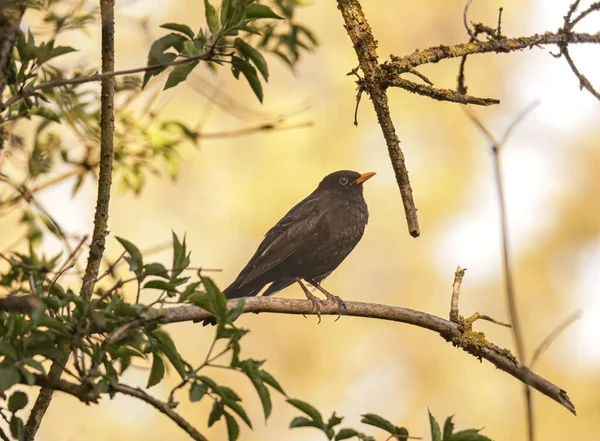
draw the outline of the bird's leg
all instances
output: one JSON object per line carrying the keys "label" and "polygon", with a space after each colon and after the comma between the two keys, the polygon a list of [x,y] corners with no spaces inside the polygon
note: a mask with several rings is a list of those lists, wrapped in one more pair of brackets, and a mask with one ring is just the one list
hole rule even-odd
{"label": "bird's leg", "polygon": [[317,313],[318,319],[318,325],[321,321],[321,316],[320,307],[323,302],[311,293],[308,289],[302,282],[300,278],[295,278],[295,280],[301,287],[308,300],[310,300],[313,306],[313,310],[312,311]]}
{"label": "bird's leg", "polygon": [[339,319],[343,313],[347,312],[347,307],[343,300],[338,296],[332,294],[325,289],[318,283],[314,279],[310,279],[309,282],[318,290],[325,295],[328,300],[335,302],[338,306],[338,316],[335,321],[339,320]]}

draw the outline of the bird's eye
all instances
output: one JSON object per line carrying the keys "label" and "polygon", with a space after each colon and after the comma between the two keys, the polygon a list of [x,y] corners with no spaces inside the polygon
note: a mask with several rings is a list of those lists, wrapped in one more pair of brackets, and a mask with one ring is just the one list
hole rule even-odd
{"label": "bird's eye", "polygon": [[342,185],[347,185],[348,183],[348,179],[344,177],[342,177],[341,179],[340,177],[339,183]]}

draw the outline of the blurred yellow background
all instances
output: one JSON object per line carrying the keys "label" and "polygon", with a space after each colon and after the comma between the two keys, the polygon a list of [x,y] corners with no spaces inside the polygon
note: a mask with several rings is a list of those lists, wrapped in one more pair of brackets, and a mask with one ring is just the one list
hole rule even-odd
{"label": "blurred yellow background", "polygon": [[[324,285],[345,300],[372,301],[418,309],[444,317],[448,314],[453,273],[458,265],[468,268],[462,289],[461,313],[481,312],[508,321],[503,288],[498,213],[489,146],[458,105],[434,101],[398,90],[389,90],[391,112],[407,160],[423,235],[415,240],[408,235],[402,205],[379,126],[367,96],[360,105],[358,127],[352,126],[356,84],[345,74],[358,64],[334,0],[316,2],[300,10],[298,19],[315,32],[321,44],[317,51],[304,57],[294,74],[273,57],[269,58],[270,81],[265,87],[265,104],[260,106],[244,80],[237,82],[226,69],[215,75],[200,67],[192,81],[160,95],[164,119],[180,119],[194,126],[205,114],[206,133],[247,127],[285,117],[287,125],[311,121],[311,127],[202,142],[199,149],[183,148],[181,177],[174,183],[152,177],[140,198],[113,192],[107,256],[115,259],[122,251],[113,236],[124,236],[144,249],[170,241],[170,230],[187,234],[193,265],[224,269],[213,276],[223,289],[234,278],[256,248],[265,232],[293,205],[313,190],[323,176],[338,169],[378,172],[364,187],[371,218],[362,242]],[[556,48],[536,48],[515,54],[474,56],[467,61],[466,76],[470,94],[501,99],[500,106],[473,109],[498,138],[523,107],[540,98],[540,106],[517,128],[502,154],[516,290],[528,354],[566,315],[581,307],[585,316],[561,335],[539,362],[535,371],[566,390],[579,411],[576,418],[552,400],[533,392],[538,440],[600,439],[600,153],[600,103],[580,87],[565,61],[548,54]],[[453,413],[458,428],[485,427],[484,434],[496,440],[525,440],[525,418],[521,382],[454,348],[432,332],[405,325],[346,317],[338,321],[267,314],[241,316],[239,324],[252,330],[243,345],[244,355],[268,360],[266,367],[281,383],[289,395],[309,401],[328,416],[333,410],[345,417],[344,424],[385,439],[359,422],[361,413],[375,412],[408,429],[412,435],[429,439],[427,408],[440,420]],[[99,440],[185,440],[184,432],[145,404],[122,396],[90,407],[58,392],[37,437],[40,441]],[[468,39],[462,24],[463,0],[395,1],[362,1],[379,46],[380,61],[434,45],[459,43]],[[159,24],[178,21],[196,28],[204,23],[202,1],[117,1],[117,69],[144,66],[151,41],[162,35]],[[513,37],[558,29],[571,0],[504,1],[474,2],[469,15],[473,21],[495,24],[498,7],[504,6],[503,33]],[[219,382],[229,382],[241,393],[256,430],[242,429],[241,440],[322,440],[322,434],[311,429],[287,430],[288,423],[299,413],[274,394],[274,413],[265,425],[257,395],[245,378],[213,372]],[[69,198],[72,181],[40,193],[40,198],[65,229],[83,234],[90,232],[96,191],[89,181],[73,201]],[[186,359],[194,364],[204,359],[213,331],[194,324],[169,325],[168,329]],[[178,410],[212,440],[226,440],[224,423],[205,428],[209,402],[189,404],[183,396]],[[99,66],[99,28],[93,28],[88,38],[65,33],[63,42],[83,49],[77,55],[90,66]],[[600,48],[575,48],[571,51],[579,67],[600,86]],[[456,88],[457,59],[421,68],[439,87]],[[493,342],[512,349],[510,332],[487,322],[476,324]],[[144,386],[149,370],[135,367],[128,372],[123,382]],[[177,379],[172,374],[168,380],[150,391],[163,398]],[[236,107],[235,117],[209,102],[207,95]],[[580,27],[597,33],[600,20],[592,17]],[[296,285],[277,295],[302,298],[302,291]],[[136,22],[147,15],[149,37]],[[171,253],[164,251],[155,258],[169,263]],[[11,242],[11,231],[3,231],[2,244]],[[49,252],[57,245],[50,240],[44,244]],[[35,17],[26,15],[26,22],[35,25]]]}

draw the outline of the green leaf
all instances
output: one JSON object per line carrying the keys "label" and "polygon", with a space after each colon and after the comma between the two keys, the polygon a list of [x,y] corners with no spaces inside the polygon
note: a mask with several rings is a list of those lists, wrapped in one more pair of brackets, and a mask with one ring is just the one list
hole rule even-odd
{"label": "green leaf", "polygon": [[204,384],[200,384],[196,382],[194,382],[191,386],[189,396],[191,402],[193,402],[200,401],[208,391],[208,387]]}
{"label": "green leaf", "polygon": [[11,435],[12,435],[14,439],[19,440],[23,439],[23,432],[24,426],[23,422],[20,418],[13,415],[11,419],[9,424]]}
{"label": "green leaf", "polygon": [[204,376],[199,376],[198,379],[200,381],[207,386],[212,390],[217,393],[219,392],[219,387],[215,381],[208,377]]}
{"label": "green leaf", "polygon": [[232,10],[231,6],[232,0],[223,0],[221,4],[220,19],[223,26],[226,26],[228,23],[228,21],[232,14],[231,15]]}
{"label": "green leaf", "polygon": [[315,421],[319,423],[323,424],[323,419],[319,411],[315,408],[309,404],[299,399],[290,398],[286,401],[295,407],[309,416]]}
{"label": "green leaf", "polygon": [[165,66],[151,70],[146,71],[142,84],[143,89],[150,79],[164,71],[168,67],[167,65],[173,62],[177,58],[177,54],[170,52],[164,52],[169,49],[174,47],[179,53],[183,47],[183,43],[188,40],[180,34],[171,33],[155,41],[151,46],[148,57],[148,66],[164,65]]}
{"label": "green leaf", "polygon": [[225,398],[222,403],[234,411],[247,425],[250,429],[252,429],[252,425],[250,420],[246,412],[243,408],[238,402]]}
{"label": "green leaf", "polygon": [[240,298],[236,304],[227,314],[227,319],[229,322],[233,322],[242,314],[246,300],[245,298]]}
{"label": "green leaf", "polygon": [[162,280],[152,280],[144,284],[144,289],[156,289],[171,292],[177,292],[176,288],[172,283]]}
{"label": "green leaf", "polygon": [[344,428],[339,431],[335,437],[335,441],[340,441],[348,439],[354,437],[359,437],[359,432],[353,429],[349,428]]}
{"label": "green leaf", "polygon": [[10,397],[8,401],[8,408],[11,413],[15,413],[20,410],[26,407],[28,403],[28,399],[27,394],[21,391],[15,391]]}
{"label": "green leaf", "polygon": [[232,59],[232,71],[234,75],[238,79],[240,71],[244,75],[252,89],[255,94],[261,103],[263,102],[263,91],[262,86],[256,72],[256,69],[252,66],[245,60],[239,57],[233,56]]}
{"label": "green leaf", "polygon": [[211,302],[213,308],[213,312],[219,321],[224,321],[227,316],[227,300],[223,294],[212,280],[211,278],[207,277],[201,276],[202,283],[206,290],[207,295]]}
{"label": "green leaf", "polygon": [[441,433],[439,424],[429,410],[428,410],[430,425],[432,441],[441,441]]}
{"label": "green leaf", "polygon": [[181,272],[189,266],[190,262],[189,258],[190,254],[187,251],[186,241],[186,237],[184,234],[183,242],[180,241],[176,234],[172,231],[173,243],[173,260],[172,273],[171,277],[174,278],[178,276]]}
{"label": "green leaf", "polygon": [[0,366],[0,393],[4,392],[10,389],[13,385],[18,383],[20,379],[19,371],[15,367],[10,367]]}
{"label": "green leaf", "polygon": [[182,378],[183,380],[186,375],[185,369],[185,365],[180,355],[177,350],[173,341],[169,335],[163,330],[158,329],[150,332],[150,335],[154,337],[157,341],[159,343],[159,347]]}
{"label": "green leaf", "polygon": [[23,360],[23,363],[35,369],[43,375],[45,375],[45,370],[43,365],[39,362],[38,361],[31,358],[27,358]]}
{"label": "green leaf", "polygon": [[199,63],[198,61],[193,61],[195,62],[190,62],[177,66],[170,72],[166,82],[163,91],[171,88],[186,80],[188,76],[192,71]]}
{"label": "green leaf", "polygon": [[204,0],[205,10],[205,14],[206,20],[210,30],[213,34],[217,32],[220,28],[219,19],[216,12],[215,8],[210,4],[209,0]]}
{"label": "green leaf", "polygon": [[162,28],[178,32],[187,36],[191,39],[194,39],[194,33],[189,26],[183,24],[175,23],[167,23],[160,26]]}
{"label": "green leaf", "polygon": [[137,247],[132,243],[125,239],[120,237],[116,237],[116,238],[126,250],[131,258],[128,262],[130,266],[130,270],[137,274],[141,270],[143,266],[143,258],[141,253]]}
{"label": "green leaf", "polygon": [[222,404],[218,401],[215,401],[212,408],[211,412],[209,416],[208,425],[208,427],[210,427],[222,417],[223,413],[223,408]]}
{"label": "green leaf", "polygon": [[323,430],[323,424],[316,422],[305,417],[295,417],[291,422],[289,427],[291,428],[306,427],[314,427]]}
{"label": "green leaf", "polygon": [[453,416],[449,416],[445,421],[443,431],[443,441],[451,441],[454,429],[454,423],[452,422]]}
{"label": "green leaf", "polygon": [[457,432],[452,436],[451,441],[491,441],[491,439],[487,437],[480,434],[479,433],[480,430],[473,429],[470,429]]}
{"label": "green leaf", "polygon": [[254,20],[255,19],[265,18],[280,19],[284,18],[276,14],[273,10],[268,7],[264,5],[258,4],[251,4],[245,8],[245,18]]}
{"label": "green leaf", "polygon": [[279,383],[278,382],[270,373],[264,370],[259,370],[258,373],[259,377],[266,383],[273,388],[284,395],[286,395],[286,394]]}
{"label": "green leaf", "polygon": [[35,107],[29,112],[33,115],[36,115],[46,119],[54,122],[59,123],[61,122],[59,115],[50,109],[46,107]]}
{"label": "green leaf", "polygon": [[343,417],[338,417],[334,411],[332,415],[329,419],[326,425],[328,429],[329,428],[332,428],[338,425],[343,421]]}
{"label": "green leaf", "polygon": [[11,345],[7,342],[3,341],[0,341],[0,354],[1,354],[7,357],[11,358],[16,361],[18,359],[18,355],[16,349]]}
{"label": "green leaf", "polygon": [[263,383],[259,376],[254,372],[248,372],[247,374],[249,378],[253,384],[259,396],[264,412],[265,420],[267,420],[271,413],[272,409],[272,404],[269,391]]}
{"label": "green leaf", "polygon": [[228,434],[229,441],[235,441],[238,439],[240,431],[239,426],[237,422],[233,416],[228,413],[225,413],[225,417],[227,426]]}
{"label": "green leaf", "polygon": [[241,401],[241,399],[237,393],[228,387],[226,386],[219,386],[218,389],[218,393],[224,398],[235,401]]}
{"label": "green leaf", "polygon": [[391,422],[376,414],[369,413],[362,415],[361,422],[365,424],[371,425],[382,429],[391,434],[395,434],[396,428]]}
{"label": "green leaf", "polygon": [[166,269],[163,264],[157,263],[150,263],[143,266],[143,277],[152,276],[156,276],[164,278],[169,280],[169,275]]}
{"label": "green leaf", "polygon": [[260,52],[244,41],[239,38],[235,38],[234,45],[238,50],[243,57],[251,60],[266,81],[268,81],[268,76],[269,76],[267,63],[263,56]]}
{"label": "green leaf", "polygon": [[165,372],[165,368],[164,363],[161,358],[159,354],[153,353],[153,360],[149,378],[147,385],[147,389],[159,383],[163,379]]}

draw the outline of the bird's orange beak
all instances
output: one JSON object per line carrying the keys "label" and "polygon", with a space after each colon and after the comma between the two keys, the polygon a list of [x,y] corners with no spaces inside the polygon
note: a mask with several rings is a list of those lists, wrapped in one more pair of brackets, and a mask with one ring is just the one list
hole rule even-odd
{"label": "bird's orange beak", "polygon": [[357,184],[361,184],[363,183],[372,177],[377,173],[374,172],[367,172],[362,174],[352,183]]}

